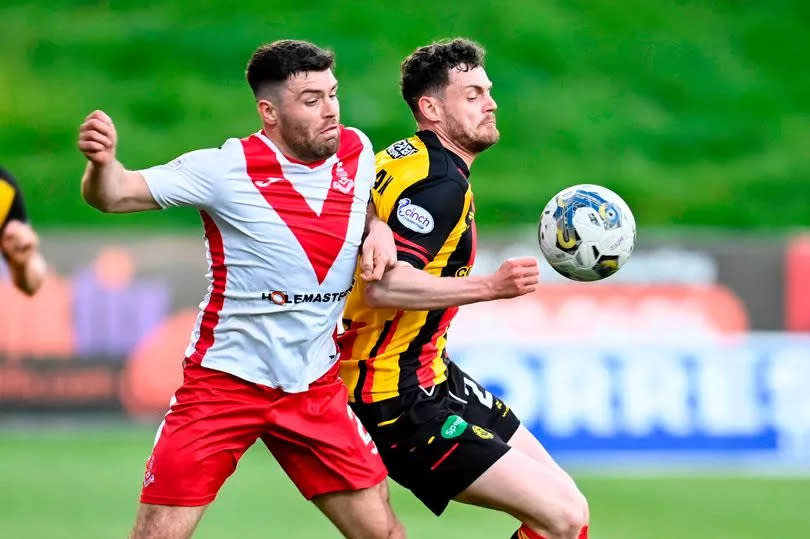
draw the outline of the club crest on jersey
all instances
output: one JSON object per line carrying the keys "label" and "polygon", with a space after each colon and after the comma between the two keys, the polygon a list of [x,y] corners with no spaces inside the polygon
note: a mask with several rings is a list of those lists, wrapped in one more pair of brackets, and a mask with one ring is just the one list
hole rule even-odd
{"label": "club crest on jersey", "polygon": [[485,440],[493,439],[495,435],[491,432],[476,425],[473,425],[472,428],[473,433],[479,437]]}
{"label": "club crest on jersey", "polygon": [[403,198],[398,201],[397,214],[397,218],[402,225],[413,231],[426,234],[432,231],[434,227],[434,220],[431,214],[424,208],[411,202],[410,198]]}
{"label": "club crest on jersey", "polygon": [[388,155],[395,159],[408,156],[417,153],[418,150],[411,144],[406,140],[401,140],[396,142],[391,145],[385,150]]}
{"label": "club crest on jersey", "polygon": [[150,485],[155,482],[155,477],[153,473],[154,461],[155,460],[152,454],[148,459],[146,463],[146,468],[145,470],[143,484],[144,488]]}
{"label": "club crest on jersey", "polygon": [[342,161],[338,161],[335,166],[333,177],[334,177],[332,187],[344,194],[350,194],[352,191],[354,186],[354,182],[344,170]]}

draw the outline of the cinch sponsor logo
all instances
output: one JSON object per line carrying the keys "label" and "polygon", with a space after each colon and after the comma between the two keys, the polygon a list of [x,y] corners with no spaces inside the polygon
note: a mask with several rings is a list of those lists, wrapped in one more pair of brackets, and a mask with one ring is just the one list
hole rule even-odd
{"label": "cinch sponsor logo", "polygon": [[441,436],[446,439],[450,439],[458,437],[466,430],[468,423],[462,418],[456,415],[450,415],[441,427]]}
{"label": "cinch sponsor logo", "polygon": [[298,304],[303,303],[330,303],[342,301],[351,292],[353,285],[341,292],[298,293],[291,294],[281,291],[276,291],[266,292],[261,294],[261,299],[270,301],[275,304],[280,305],[285,305],[288,303]]}
{"label": "cinch sponsor logo", "polygon": [[405,227],[417,232],[424,233],[428,233],[432,231],[434,227],[434,221],[432,216],[425,208],[411,203],[411,199],[407,198],[399,199],[397,211],[397,218]]}

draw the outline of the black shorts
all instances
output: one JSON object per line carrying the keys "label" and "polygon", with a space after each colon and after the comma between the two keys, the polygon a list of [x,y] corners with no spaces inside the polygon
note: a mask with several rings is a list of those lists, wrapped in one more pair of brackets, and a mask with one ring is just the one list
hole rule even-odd
{"label": "black shorts", "polygon": [[440,515],[451,500],[468,487],[511,448],[507,443],[520,425],[519,420],[507,405],[489,392],[453,363],[448,362],[448,380],[428,390],[418,388],[394,398],[374,403],[352,403],[352,408],[364,424],[374,440],[391,478],[410,490],[436,515]]}

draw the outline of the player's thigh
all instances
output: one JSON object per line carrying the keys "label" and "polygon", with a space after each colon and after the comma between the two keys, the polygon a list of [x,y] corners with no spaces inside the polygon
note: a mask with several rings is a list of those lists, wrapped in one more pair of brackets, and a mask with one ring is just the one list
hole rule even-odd
{"label": "player's thigh", "polygon": [[388,475],[371,437],[349,407],[347,391],[335,368],[313,383],[306,392],[288,394],[274,404],[273,422],[262,436],[262,440],[303,495],[308,499],[333,492],[362,490],[376,485]]}
{"label": "player's thigh", "polygon": [[[531,458],[544,465],[548,466],[550,470],[555,470],[567,481],[575,486],[574,479],[561,467],[556,462],[536,437],[521,424],[518,429],[508,442],[510,446],[520,451]],[[586,513],[586,517],[589,518],[589,509],[586,501],[585,505]]]}
{"label": "player's thigh", "polygon": [[404,530],[390,508],[387,480],[383,480],[374,486],[360,490],[335,492],[314,497],[312,501],[346,537],[355,539],[397,538],[405,536]]}
{"label": "player's thigh", "polygon": [[506,512],[523,522],[537,528],[548,530],[554,535],[564,530],[578,530],[587,523],[587,505],[583,496],[572,482],[554,467],[536,460],[518,450],[512,449],[504,455],[454,499],[459,502],[486,507]]}
{"label": "player's thigh", "polygon": [[140,503],[134,527],[130,535],[130,539],[184,539],[190,537],[208,505],[191,507],[159,505]]}
{"label": "player's thigh", "polygon": [[140,502],[160,506],[204,506],[212,501],[222,485],[235,469],[237,461],[264,431],[265,423],[266,396],[256,386],[225,373],[204,368],[198,365],[187,365],[184,370],[184,381],[173,397],[170,408],[158,430],[152,452],[146,463]]}
{"label": "player's thigh", "polygon": [[517,430],[507,442],[510,446],[520,451],[524,454],[541,463],[559,471],[564,474],[568,475],[556,462],[553,458],[543,446],[541,442],[524,426],[520,425]]}

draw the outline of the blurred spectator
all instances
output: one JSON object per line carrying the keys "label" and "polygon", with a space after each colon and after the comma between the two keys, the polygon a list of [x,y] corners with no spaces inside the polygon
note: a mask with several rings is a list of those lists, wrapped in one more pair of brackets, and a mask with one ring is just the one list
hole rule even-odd
{"label": "blurred spectator", "polygon": [[77,356],[82,359],[108,358],[121,362],[142,339],[169,315],[171,296],[168,285],[162,282],[146,281],[133,281],[135,263],[129,250],[117,247],[110,247],[100,251],[94,262],[88,267],[78,272],[73,280],[73,312]]}

